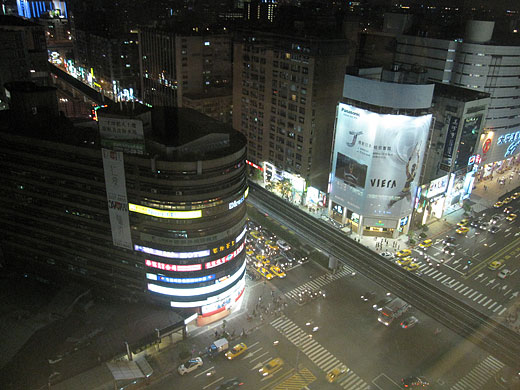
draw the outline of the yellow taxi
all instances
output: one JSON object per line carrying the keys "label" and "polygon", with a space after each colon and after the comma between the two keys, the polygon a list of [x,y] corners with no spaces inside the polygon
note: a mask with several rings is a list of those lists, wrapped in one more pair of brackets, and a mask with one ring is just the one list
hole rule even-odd
{"label": "yellow taxi", "polygon": [[234,346],[234,347],[227,352],[225,353],[225,357],[229,360],[231,360],[240,355],[247,350],[247,347],[245,343],[241,343]]}
{"label": "yellow taxi", "polygon": [[261,368],[260,367],[259,372],[262,376],[266,376],[276,372],[281,369],[284,363],[284,361],[280,358],[275,358],[270,361],[265,365]]}
{"label": "yellow taxi", "polygon": [[248,246],[246,249],[246,254],[250,256],[254,254],[254,249],[252,247]]}
{"label": "yellow taxi", "polygon": [[341,366],[336,367],[331,370],[326,374],[326,378],[329,383],[332,383],[336,381],[341,375],[348,371],[348,369],[345,365],[341,365]]}
{"label": "yellow taxi", "polygon": [[513,199],[509,197],[505,197],[507,198],[503,199],[503,204],[507,204],[511,202],[512,200]]}
{"label": "yellow taxi", "polygon": [[465,235],[470,229],[469,228],[464,226],[465,227],[459,227],[456,231],[456,233]]}
{"label": "yellow taxi", "polygon": [[279,248],[274,241],[270,240],[266,240],[265,243],[267,245],[268,249],[274,251],[278,251],[279,249]]}
{"label": "yellow taxi", "polygon": [[432,246],[433,242],[431,239],[427,239],[425,240],[419,244],[419,247],[423,248],[427,248]]}
{"label": "yellow taxi", "polygon": [[275,265],[274,265],[270,267],[270,271],[276,276],[280,278],[285,278],[286,276],[285,272],[279,267]]}
{"label": "yellow taxi", "polygon": [[464,227],[468,225],[470,221],[468,220],[470,219],[462,219],[461,221],[457,223],[457,226],[462,227]]}
{"label": "yellow taxi", "polygon": [[407,271],[413,272],[417,270],[419,268],[419,264],[417,263],[411,263],[406,266],[403,268]]}
{"label": "yellow taxi", "polygon": [[501,201],[497,201],[494,205],[493,207],[495,208],[499,208],[503,206],[504,203]]}
{"label": "yellow taxi", "polygon": [[513,222],[517,217],[517,214],[511,213],[513,214],[509,214],[506,218],[506,220],[511,221],[509,222]]}
{"label": "yellow taxi", "polygon": [[496,270],[500,268],[504,265],[504,261],[500,260],[496,260],[489,264],[488,269],[492,270]]}
{"label": "yellow taxi", "polygon": [[260,232],[259,232],[255,230],[251,230],[249,233],[251,236],[257,240],[262,240],[263,238],[263,237]]}
{"label": "yellow taxi", "polygon": [[397,257],[403,257],[410,256],[412,252],[408,249],[404,249],[399,251],[394,255]]}
{"label": "yellow taxi", "polygon": [[519,192],[515,192],[512,196],[511,194],[511,198],[515,200],[520,197],[520,193]]}
{"label": "yellow taxi", "polygon": [[397,261],[396,263],[401,266],[405,266],[410,264],[412,262],[412,258],[409,256],[402,258],[398,260]]}
{"label": "yellow taxi", "polygon": [[255,257],[257,261],[258,264],[263,265],[261,264],[268,265],[270,262],[270,260],[265,257],[267,256],[261,255],[256,255]]}
{"label": "yellow taxi", "polygon": [[256,267],[257,272],[258,272],[264,277],[269,280],[273,279],[274,277],[269,271],[267,268],[261,266],[257,268]]}

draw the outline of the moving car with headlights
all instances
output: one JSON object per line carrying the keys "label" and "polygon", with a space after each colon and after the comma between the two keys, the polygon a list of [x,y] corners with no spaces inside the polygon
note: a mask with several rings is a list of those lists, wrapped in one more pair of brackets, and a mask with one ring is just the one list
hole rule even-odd
{"label": "moving car with headlights", "polygon": [[386,297],[380,300],[372,306],[376,311],[381,311],[383,307],[393,300],[393,298],[391,297]]}
{"label": "moving car with headlights", "polygon": [[336,367],[331,370],[326,374],[326,378],[329,383],[333,383],[335,381],[343,374],[348,371],[348,369],[345,365],[341,365],[341,366]]}
{"label": "moving car with headlights", "polygon": [[264,277],[269,280],[273,279],[275,277],[264,267],[259,267],[261,268],[257,268],[257,271]]}
{"label": "moving car with headlights", "polygon": [[506,217],[506,220],[511,221],[509,222],[513,222],[517,217],[517,214],[512,213],[510,214]]}
{"label": "moving car with headlights", "polygon": [[407,271],[413,272],[416,271],[420,267],[418,263],[411,263],[403,268]]}
{"label": "moving car with headlights", "polygon": [[291,249],[291,247],[286,241],[282,240],[277,240],[276,244],[281,250],[286,251],[290,249]]}
{"label": "moving car with headlights", "polygon": [[187,361],[187,362],[183,364],[178,367],[178,373],[181,375],[191,372],[200,367],[204,364],[201,357],[197,357]]}
{"label": "moving car with headlights", "polygon": [[457,226],[461,227],[465,227],[466,226],[470,223],[469,219],[465,219],[467,218],[463,219],[459,222],[458,221]]}
{"label": "moving car with headlights", "polygon": [[255,230],[251,230],[249,233],[251,237],[252,237],[257,240],[262,240],[263,238],[263,237],[259,231]]}
{"label": "moving car with headlights", "polygon": [[464,234],[465,235],[469,230],[469,228],[467,227],[459,227],[456,231],[456,233],[460,234]]}
{"label": "moving car with headlights", "polygon": [[519,192],[515,192],[512,196],[511,194],[511,198],[514,200],[515,200],[520,197],[520,193]]}
{"label": "moving car with headlights", "polygon": [[404,266],[408,265],[412,262],[412,258],[409,256],[402,258],[397,260],[396,263],[400,266]]}
{"label": "moving car with headlights", "polygon": [[503,211],[505,214],[509,214],[512,213],[513,209],[513,207],[512,206],[508,206],[506,207],[505,207]]}
{"label": "moving car with headlights", "polygon": [[394,255],[397,257],[404,257],[412,255],[410,254],[412,253],[410,249],[404,249],[399,251]]}
{"label": "moving car with headlights", "polygon": [[382,323],[387,326],[388,326],[392,323],[394,319],[399,318],[403,314],[412,306],[400,298],[394,298],[393,300],[383,307],[383,309],[379,312],[378,321]]}
{"label": "moving car with headlights", "polygon": [[427,239],[425,240],[419,244],[419,247],[424,248],[428,248],[432,246],[433,242],[431,239]]}
{"label": "moving car with headlights", "polygon": [[285,278],[286,276],[285,272],[279,267],[275,265],[274,265],[270,267],[270,269],[271,273],[280,278]]}
{"label": "moving car with headlights", "polygon": [[247,347],[245,343],[241,343],[234,346],[234,347],[227,352],[225,353],[225,357],[229,360],[231,360],[240,355],[247,350]]}
{"label": "moving car with headlights", "polygon": [[504,203],[501,201],[497,201],[494,205],[493,207],[495,208],[499,208],[503,206]]}
{"label": "moving car with headlights", "polygon": [[512,200],[513,199],[509,197],[505,197],[507,198],[503,199],[503,204],[507,204],[511,202]]}
{"label": "moving car with headlights", "polygon": [[451,246],[455,245],[455,242],[456,238],[452,236],[446,236],[446,237],[442,242],[444,245]]}
{"label": "moving car with headlights", "polygon": [[375,292],[371,291],[367,291],[369,292],[366,292],[361,295],[361,299],[365,302],[366,302],[374,298],[375,296]]}
{"label": "moving car with headlights", "polygon": [[266,376],[274,373],[281,369],[284,363],[284,361],[280,358],[274,358],[261,368],[260,367],[259,372],[262,376]]}
{"label": "moving car with headlights", "polygon": [[489,264],[488,269],[492,270],[496,270],[500,268],[504,265],[504,262],[501,260],[496,260]]}

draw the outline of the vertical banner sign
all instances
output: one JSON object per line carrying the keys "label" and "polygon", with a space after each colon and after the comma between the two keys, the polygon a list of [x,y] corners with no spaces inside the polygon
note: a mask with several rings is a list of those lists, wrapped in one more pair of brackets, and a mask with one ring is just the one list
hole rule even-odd
{"label": "vertical banner sign", "polygon": [[132,250],[133,248],[130,230],[128,205],[126,187],[123,153],[103,148],[102,153],[109,215],[113,241],[113,245]]}
{"label": "vertical banner sign", "polygon": [[451,164],[452,157],[458,130],[460,119],[454,116],[450,116],[447,133],[444,151],[443,156],[447,161],[448,164]]}

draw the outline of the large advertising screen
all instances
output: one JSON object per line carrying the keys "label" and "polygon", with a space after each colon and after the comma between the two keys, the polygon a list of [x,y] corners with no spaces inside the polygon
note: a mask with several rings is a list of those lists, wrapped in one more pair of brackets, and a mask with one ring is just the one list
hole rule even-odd
{"label": "large advertising screen", "polygon": [[416,117],[401,115],[378,114],[342,103],[338,106],[333,160],[331,197],[332,201],[345,206],[350,210],[365,216],[376,216],[393,215],[400,216],[411,212],[413,196],[415,192],[424,156],[431,119],[431,115]]}

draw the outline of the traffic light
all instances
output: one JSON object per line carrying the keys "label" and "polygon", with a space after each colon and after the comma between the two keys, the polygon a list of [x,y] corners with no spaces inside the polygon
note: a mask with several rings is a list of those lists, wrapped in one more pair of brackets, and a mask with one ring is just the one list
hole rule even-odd
{"label": "traffic light", "polygon": [[471,260],[468,260],[467,263],[469,265],[471,265],[472,261],[471,263]]}

